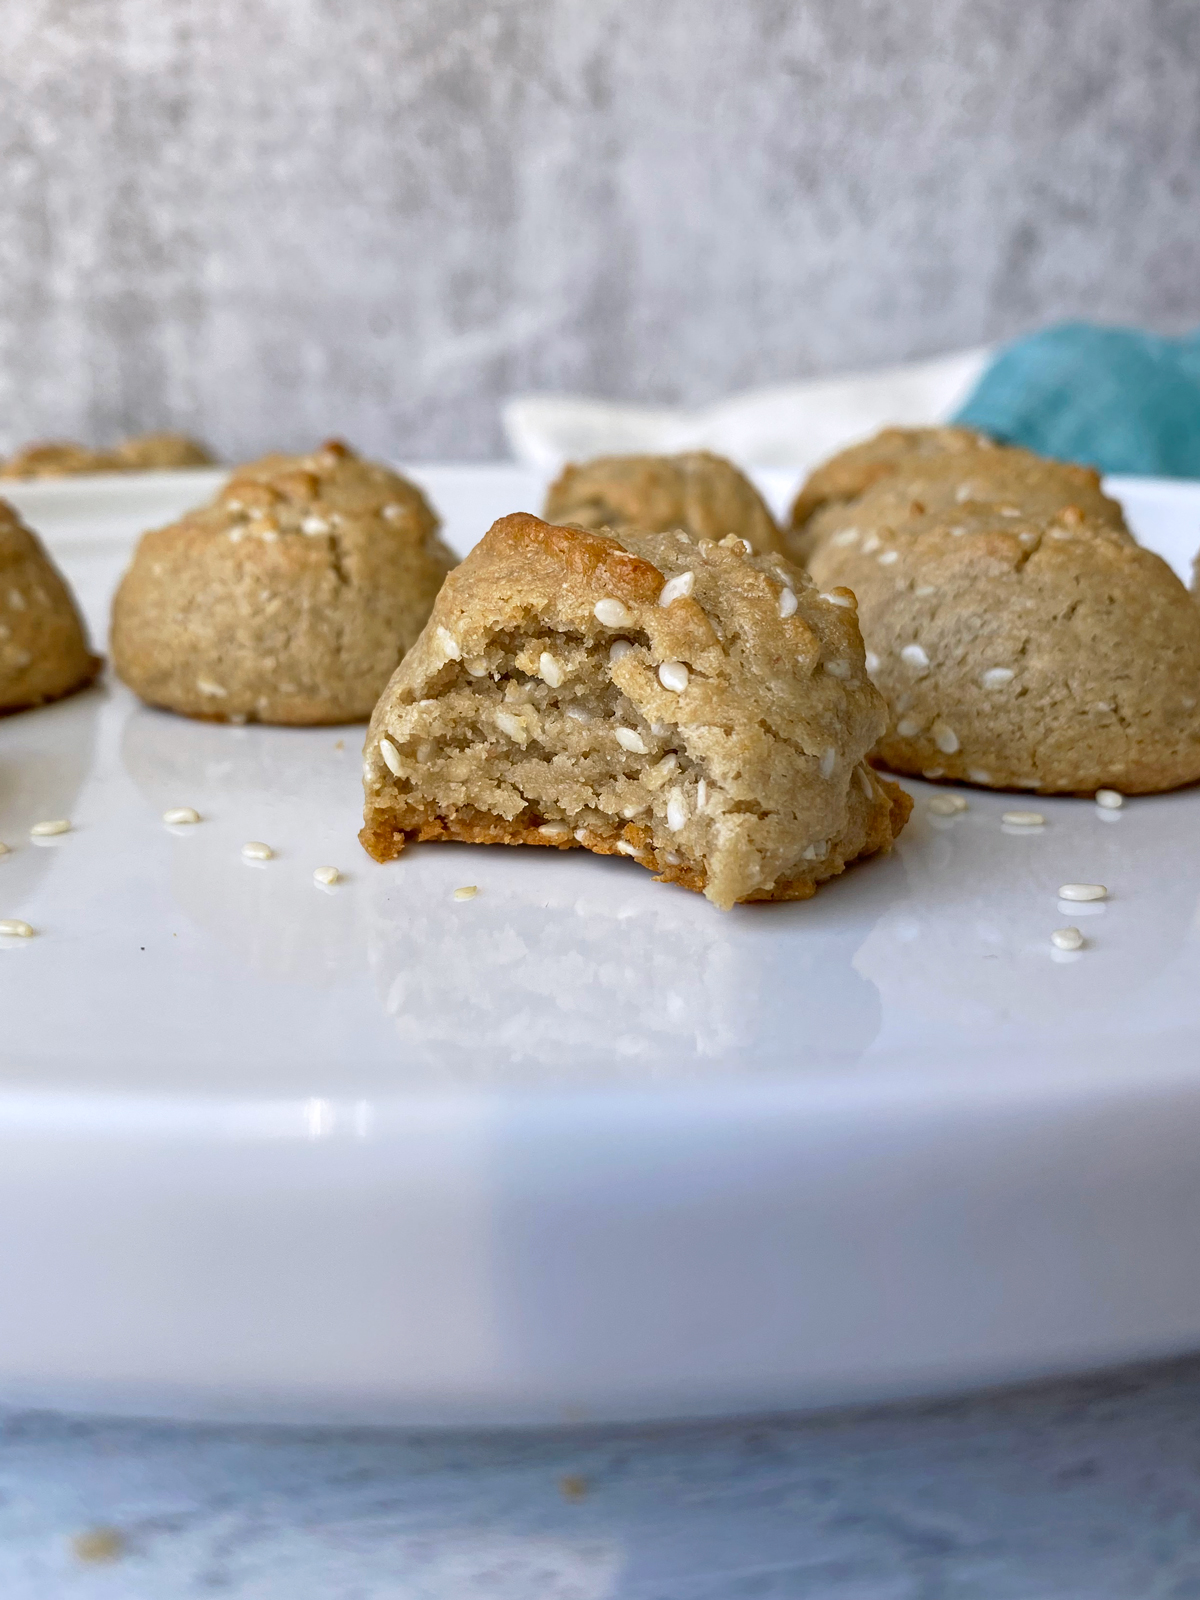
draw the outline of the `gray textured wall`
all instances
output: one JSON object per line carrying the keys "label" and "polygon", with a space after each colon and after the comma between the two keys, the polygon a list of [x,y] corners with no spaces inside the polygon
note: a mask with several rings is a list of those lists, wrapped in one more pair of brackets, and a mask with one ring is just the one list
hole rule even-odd
{"label": "gray textured wall", "polygon": [[0,443],[65,431],[100,443],[126,428],[172,424],[197,430],[232,455],[339,430],[370,449],[412,456],[477,457],[501,452],[496,400],[514,389],[567,389],[649,400],[704,400],[741,386],[954,348],[1075,312],[1173,327],[1200,320],[1200,5],[1192,0],[29,0],[0,0]]}

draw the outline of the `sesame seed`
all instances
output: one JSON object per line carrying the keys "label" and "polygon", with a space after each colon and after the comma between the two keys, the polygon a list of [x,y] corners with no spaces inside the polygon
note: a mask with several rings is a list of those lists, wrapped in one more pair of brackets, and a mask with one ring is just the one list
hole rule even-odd
{"label": "sesame seed", "polygon": [[928,655],[921,645],[912,642],[900,650],[900,658],[907,666],[924,671],[930,664]]}
{"label": "sesame seed", "polygon": [[338,869],[333,866],[320,866],[314,869],[313,877],[315,882],[319,885],[327,887],[335,885],[339,882],[341,875]]}
{"label": "sesame seed", "polygon": [[922,769],[922,776],[927,779],[934,780],[942,778],[945,774],[944,768],[940,767],[928,767]]}
{"label": "sesame seed", "polygon": [[885,551],[877,557],[877,562],[882,566],[889,566],[894,564],[900,560],[900,552],[894,549]]}
{"label": "sesame seed", "polygon": [[971,782],[985,786],[991,784],[991,776],[990,772],[984,769],[972,768],[968,770],[968,778]]}
{"label": "sesame seed", "polygon": [[678,759],[675,752],[668,752],[656,765],[653,770],[666,775],[675,769],[678,764]]}
{"label": "sesame seed", "polygon": [[798,600],[793,590],[789,587],[783,587],[780,592],[778,599],[778,614],[781,619],[785,619],[795,614],[798,607]]}
{"label": "sesame seed", "polygon": [[822,778],[827,779],[832,776],[837,760],[837,752],[835,747],[829,746],[824,750],[819,763],[819,770]]}
{"label": "sesame seed", "polygon": [[920,733],[922,725],[917,718],[907,716],[900,719],[897,724],[896,731],[901,738],[911,738]]}
{"label": "sesame seed", "polygon": [[822,839],[812,843],[806,847],[802,853],[802,859],[813,861],[821,859],[826,855],[828,847],[828,840]]}
{"label": "sesame seed", "polygon": [[856,607],[856,597],[851,590],[840,588],[827,592],[823,592],[819,595],[821,599],[840,608],[852,609]]}
{"label": "sesame seed", "polygon": [[955,497],[956,502],[962,504],[969,500],[972,495],[972,486],[968,483],[962,483],[956,488]]}
{"label": "sesame seed", "polygon": [[852,668],[850,661],[842,659],[833,659],[823,663],[824,671],[837,679],[846,680],[851,676]]}
{"label": "sesame seed", "polygon": [[634,650],[635,646],[630,640],[621,638],[614,641],[610,647],[609,656],[609,662],[612,666]]}
{"label": "sesame seed", "polygon": [[71,822],[65,819],[39,821],[30,828],[30,837],[47,837],[60,835],[71,830]]}
{"label": "sesame seed", "polygon": [[539,673],[543,681],[551,688],[558,688],[564,680],[564,673],[561,665],[553,655],[547,652],[541,652],[539,659]]}
{"label": "sesame seed", "polygon": [[670,606],[677,599],[689,597],[693,593],[695,579],[694,572],[689,570],[679,574],[665,583],[658,599],[659,606],[664,607]]}
{"label": "sesame seed", "polygon": [[627,856],[636,857],[638,853],[637,847],[625,840],[620,840],[617,844],[617,849],[619,853]]}
{"label": "sesame seed", "polygon": [[859,529],[851,527],[841,530],[833,535],[830,541],[832,545],[839,547],[845,547],[857,541],[859,537]]}
{"label": "sesame seed", "polygon": [[587,724],[594,720],[594,714],[585,707],[578,705],[571,705],[566,708],[566,715],[578,723]]}
{"label": "sesame seed", "polygon": [[696,803],[697,812],[701,813],[705,810],[707,802],[707,783],[705,779],[700,779],[697,786]]}
{"label": "sesame seed", "polygon": [[628,608],[618,599],[610,597],[597,601],[593,608],[593,614],[598,622],[607,627],[619,627],[627,625],[632,619],[632,615]]}
{"label": "sesame seed", "polygon": [[1124,796],[1118,791],[1108,788],[1096,790],[1095,797],[1095,803],[1105,809],[1116,810],[1121,808],[1124,803]]}
{"label": "sesame seed", "polygon": [[1027,810],[1012,810],[1003,812],[1001,821],[1005,824],[1014,827],[1030,828],[1043,826],[1045,822],[1045,816],[1038,812]]}
{"label": "sesame seed", "polygon": [[686,825],[688,813],[685,800],[680,790],[676,789],[671,791],[668,801],[666,813],[667,826],[672,831],[679,831]]}
{"label": "sesame seed", "polygon": [[873,675],[879,670],[880,664],[880,658],[875,652],[868,650],[865,655],[865,669],[869,675]]}
{"label": "sesame seed", "polygon": [[944,794],[935,796],[928,801],[928,810],[935,815],[945,817],[955,816],[964,812],[968,809],[968,802],[962,796],[955,794]]}
{"label": "sesame seed", "polygon": [[943,754],[954,754],[960,749],[960,742],[956,733],[949,725],[938,720],[933,725],[931,730],[937,747]]}
{"label": "sesame seed", "polygon": [[675,693],[681,693],[687,688],[689,680],[689,672],[687,666],[679,661],[672,660],[663,662],[658,669],[658,678],[663,687]]}
{"label": "sesame seed", "polygon": [[1003,687],[1013,680],[1015,674],[1013,670],[1005,667],[994,667],[984,671],[980,679],[981,686],[988,690]]}
{"label": "sesame seed", "polygon": [[249,841],[242,846],[241,853],[245,859],[256,861],[267,861],[273,859],[275,853],[270,846],[260,841]]}
{"label": "sesame seed", "polygon": [[228,692],[224,687],[204,677],[197,677],[196,686],[200,693],[212,697],[226,698]]}
{"label": "sesame seed", "polygon": [[[307,536],[316,536],[327,534],[330,530],[330,524],[323,518],[317,515],[308,515],[301,521],[301,531]],[[386,516],[388,508],[384,508]]]}
{"label": "sesame seed", "polygon": [[181,825],[198,823],[201,819],[199,814],[193,807],[179,807],[166,810],[162,816],[163,823],[169,825]]}
{"label": "sesame seed", "polygon": [[641,734],[636,730],[625,727],[617,727],[614,731],[614,735],[619,745],[627,751],[637,754],[648,754],[647,747]]}
{"label": "sesame seed", "polygon": [[874,798],[874,784],[872,779],[867,771],[862,767],[857,768],[857,777],[861,788],[866,798],[870,799]]}
{"label": "sesame seed", "polygon": [[561,838],[571,833],[570,825],[564,821],[552,821],[539,826],[538,832],[548,838]]}
{"label": "sesame seed", "polygon": [[30,924],[19,919],[0,919],[0,935],[9,937],[26,938],[32,937],[35,931]]}
{"label": "sesame seed", "polygon": [[474,885],[467,885],[456,888],[453,892],[452,899],[457,902],[463,902],[473,899],[478,894],[478,887]]}
{"label": "sesame seed", "polygon": [[586,843],[588,836],[588,829],[585,827],[580,827],[574,831],[574,837],[577,842]]}
{"label": "sesame seed", "polygon": [[385,764],[394,775],[400,775],[402,768],[402,763],[400,753],[396,745],[388,738],[384,737],[379,740],[379,750]]}
{"label": "sesame seed", "polygon": [[915,587],[913,591],[915,597],[922,598],[926,598],[934,595],[937,591],[935,585],[923,584]]}
{"label": "sesame seed", "polygon": [[1100,884],[1068,883],[1060,886],[1057,892],[1059,900],[1075,902],[1092,902],[1106,900],[1108,892],[1106,887]]}
{"label": "sesame seed", "polygon": [[495,714],[495,719],[500,730],[515,741],[523,745],[528,740],[528,731],[525,723],[521,717],[511,712],[504,710],[498,710]]}
{"label": "sesame seed", "polygon": [[1019,518],[1022,514],[1020,508],[1009,506],[1004,506],[999,508],[999,513],[1002,517],[1009,518]]}
{"label": "sesame seed", "polygon": [[676,866],[682,863],[682,856],[677,852],[673,850],[664,851],[664,860],[670,865]]}
{"label": "sesame seed", "polygon": [[435,636],[445,658],[451,660],[459,660],[462,656],[462,650],[456,638],[444,627],[438,626]]}
{"label": "sesame seed", "polygon": [[381,509],[381,515],[387,520],[392,521],[396,521],[401,519],[403,515],[403,508],[399,503],[391,502],[384,505]]}
{"label": "sesame seed", "polygon": [[862,550],[864,554],[872,554],[880,548],[881,541],[877,533],[871,531],[864,539],[862,545]]}
{"label": "sesame seed", "polygon": [[656,737],[665,737],[670,731],[670,724],[659,722],[653,722],[650,726],[651,733]]}
{"label": "sesame seed", "polygon": [[1077,951],[1081,949],[1085,942],[1080,929],[1074,926],[1067,926],[1053,931],[1050,935],[1051,942],[1057,949],[1067,951]]}

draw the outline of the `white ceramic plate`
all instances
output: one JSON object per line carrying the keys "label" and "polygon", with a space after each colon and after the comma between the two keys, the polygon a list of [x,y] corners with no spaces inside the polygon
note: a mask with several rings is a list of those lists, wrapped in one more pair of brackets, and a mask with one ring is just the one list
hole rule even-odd
{"label": "white ceramic plate", "polygon": [[[0,915],[28,919],[39,937],[0,948],[0,1400],[171,1415],[454,1423],[692,1415],[892,1396],[1101,1364],[1200,1344],[1200,793],[1136,800],[1116,815],[1079,800],[1038,801],[1045,830],[1008,834],[999,822],[1012,797],[972,792],[967,814],[945,821],[919,807],[894,856],[853,870],[807,904],[717,910],[618,859],[445,845],[420,847],[379,868],[357,846],[360,732],[202,726],[146,709],[109,676],[89,693],[0,724]],[[70,575],[102,641],[108,599],[135,534],[209,492],[213,474],[21,486],[11,491]],[[499,513],[538,505],[540,484],[514,468],[420,471],[461,550]],[[1200,540],[1200,486],[1130,481],[1117,486],[1141,535],[1183,571]],[[1056,907],[1057,885],[1100,880],[1113,892],[1095,915]],[[1078,957],[1055,955],[1048,934],[1072,921],[1089,937]],[[35,845],[31,823],[70,816],[70,834]],[[169,832],[162,811],[195,805],[203,824]],[[253,866],[239,856],[246,839],[269,841],[277,859]],[[335,891],[314,886],[312,869],[330,862],[346,874]]]}

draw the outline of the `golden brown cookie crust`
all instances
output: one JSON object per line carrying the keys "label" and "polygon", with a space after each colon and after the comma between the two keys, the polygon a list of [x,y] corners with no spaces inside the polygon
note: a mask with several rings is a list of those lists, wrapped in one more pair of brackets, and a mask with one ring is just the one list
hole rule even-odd
{"label": "golden brown cookie crust", "polygon": [[89,685],[100,671],[102,661],[90,651],[82,619],[68,587],[36,536],[23,524],[13,508],[0,499],[0,713],[14,712],[61,698]]}
{"label": "golden brown cookie crust", "polygon": [[399,855],[408,840],[448,839],[575,848],[629,856],[664,880],[703,892],[722,908],[743,900],[804,898],[855,859],[888,848],[908,814],[908,796],[870,771],[863,758],[884,725],[883,706],[867,679],[850,597],[823,598],[786,559],[753,555],[741,538],[693,542],[685,534],[626,530],[619,538],[519,515],[500,519],[446,583],[424,631],[377,705],[365,745],[363,845],[379,861]]}
{"label": "golden brown cookie crust", "polygon": [[752,483],[728,459],[699,450],[672,456],[636,455],[603,457],[567,466],[547,492],[544,514],[548,522],[617,531],[629,527],[651,531],[683,530],[693,538],[717,541],[732,533],[747,539],[758,552],[784,551],[783,539],[773,516]]}
{"label": "golden brown cookie crust", "polygon": [[1200,780],[1200,615],[1166,562],[1135,544],[1116,503],[1101,494],[1096,474],[996,447],[982,454],[964,449],[950,471],[942,461],[879,478],[856,499],[827,505],[810,520],[818,535],[809,566],[819,585],[847,585],[856,595],[873,678],[887,699],[892,716],[875,755],[889,768],[926,777],[1048,793],[1089,793],[1102,786],[1137,794],[1168,789]]}
{"label": "golden brown cookie crust", "polygon": [[94,450],[70,441],[53,441],[33,443],[20,449],[8,461],[0,461],[0,479],[56,478],[83,474],[159,470],[174,470],[212,465],[215,459],[204,446],[182,434],[164,432],[135,436],[122,441],[111,450]]}
{"label": "golden brown cookie crust", "polygon": [[401,656],[419,634],[454,555],[437,536],[438,520],[417,487],[386,467],[363,460],[335,440],[307,456],[273,455],[238,469],[212,503],[144,536],[114,600],[112,634],[113,663],[120,677],[148,703],[202,719],[317,725],[365,720]]}

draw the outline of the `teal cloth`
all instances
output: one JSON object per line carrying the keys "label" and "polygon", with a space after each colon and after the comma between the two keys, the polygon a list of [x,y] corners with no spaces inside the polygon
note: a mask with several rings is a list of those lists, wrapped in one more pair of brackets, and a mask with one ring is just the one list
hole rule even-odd
{"label": "teal cloth", "polygon": [[997,356],[953,421],[979,429],[1005,443],[1019,444],[1053,458],[1092,465],[1105,472],[1200,479],[1200,330],[1176,339],[1129,329],[1069,322],[1008,344]]}

